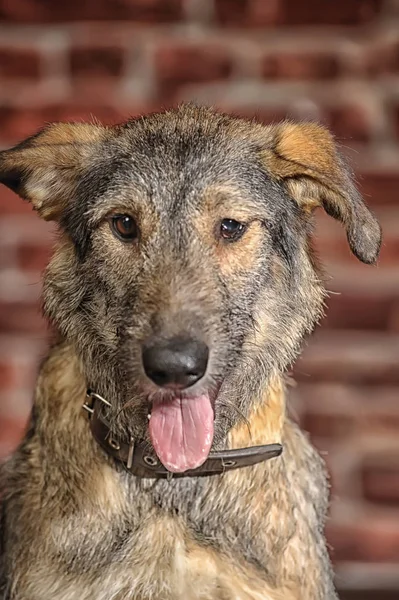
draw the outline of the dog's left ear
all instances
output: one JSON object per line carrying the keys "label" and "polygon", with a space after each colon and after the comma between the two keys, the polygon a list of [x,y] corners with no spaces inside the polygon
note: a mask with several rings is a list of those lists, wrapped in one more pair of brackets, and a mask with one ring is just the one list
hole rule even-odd
{"label": "dog's left ear", "polygon": [[333,137],[327,129],[317,124],[311,123],[295,124],[287,122],[270,127],[270,148],[262,153],[271,176],[284,184],[291,197],[305,210],[310,211],[317,206],[322,206],[328,214],[342,222],[346,229],[348,241],[352,252],[362,261],[369,264],[374,263],[378,256],[381,243],[381,229],[376,219],[365,205],[353,182],[352,175],[337,150]]}
{"label": "dog's left ear", "polygon": [[78,182],[89,164],[95,149],[104,136],[107,128],[93,124],[67,123],[55,123],[49,125],[33,136],[20,143],[12,149],[0,152],[0,182],[10,188],[24,199],[31,201],[33,206],[45,220],[57,220],[63,209],[74,194]]}

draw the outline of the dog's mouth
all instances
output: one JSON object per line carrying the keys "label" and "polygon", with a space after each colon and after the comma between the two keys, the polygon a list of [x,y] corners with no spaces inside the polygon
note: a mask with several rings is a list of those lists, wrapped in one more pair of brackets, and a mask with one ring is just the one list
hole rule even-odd
{"label": "dog's mouth", "polygon": [[152,444],[160,461],[170,472],[179,473],[194,469],[202,465],[208,457],[212,445],[214,434],[214,411],[213,404],[210,394],[205,393],[191,397],[179,394],[168,397],[156,396],[152,397],[152,407],[149,419],[149,431]]}

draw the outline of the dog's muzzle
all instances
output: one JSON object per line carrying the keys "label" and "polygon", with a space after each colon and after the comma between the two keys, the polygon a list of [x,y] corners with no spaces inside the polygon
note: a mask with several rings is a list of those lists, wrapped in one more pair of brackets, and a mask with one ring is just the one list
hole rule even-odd
{"label": "dog's muzzle", "polygon": [[107,454],[123,464],[126,470],[136,476],[146,478],[156,478],[189,477],[219,475],[231,470],[251,466],[281,455],[283,449],[281,444],[270,444],[232,450],[214,451],[210,453],[206,461],[198,468],[180,473],[172,473],[165,468],[152,450],[148,442],[138,442],[131,439],[126,442],[115,437],[111,432],[111,426],[99,410],[101,404],[111,407],[109,402],[91,390],[87,390],[87,400],[82,407],[89,413],[90,428],[94,438]]}

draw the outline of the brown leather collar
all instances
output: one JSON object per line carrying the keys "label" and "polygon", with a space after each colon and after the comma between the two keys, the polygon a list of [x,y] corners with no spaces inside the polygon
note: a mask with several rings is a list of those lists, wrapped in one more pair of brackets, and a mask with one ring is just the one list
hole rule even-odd
{"label": "brown leather collar", "polygon": [[279,456],[282,452],[282,446],[278,444],[271,444],[238,449],[234,450],[214,451],[210,453],[208,459],[198,468],[177,474],[169,472],[160,462],[150,445],[144,441],[140,443],[132,440],[128,443],[118,439],[112,436],[109,424],[99,411],[100,402],[109,406],[109,402],[89,389],[87,395],[88,401],[82,406],[89,412],[90,427],[94,438],[103,449],[111,456],[122,463],[127,471],[136,476],[146,478],[161,478],[207,476],[221,474],[234,469],[254,465],[260,462]]}

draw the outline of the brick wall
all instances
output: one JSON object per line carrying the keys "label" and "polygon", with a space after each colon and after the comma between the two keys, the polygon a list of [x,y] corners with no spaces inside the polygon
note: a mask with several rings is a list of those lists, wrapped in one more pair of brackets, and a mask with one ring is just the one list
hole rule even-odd
{"label": "brick wall", "polygon": [[[342,143],[357,172],[361,189],[383,224],[385,239],[379,266],[372,268],[360,264],[349,253],[343,232],[336,223],[320,214],[316,242],[329,274],[329,313],[294,370],[298,386],[292,390],[294,408],[328,463],[332,477],[333,500],[328,532],[343,588],[352,588],[365,599],[365,588],[380,590],[375,597],[383,598],[381,589],[399,588],[397,568],[399,561],[399,94],[399,0],[139,0],[71,0],[67,2],[42,0],[0,0],[0,146],[5,147],[36,131],[46,120],[97,118],[109,122],[192,98],[240,115],[254,116],[266,123],[286,117],[319,119],[330,126]],[[53,234],[13,193],[0,189],[0,456],[7,454],[19,438],[28,413],[36,366],[46,349],[46,333],[39,311],[40,273],[47,260]]]}

